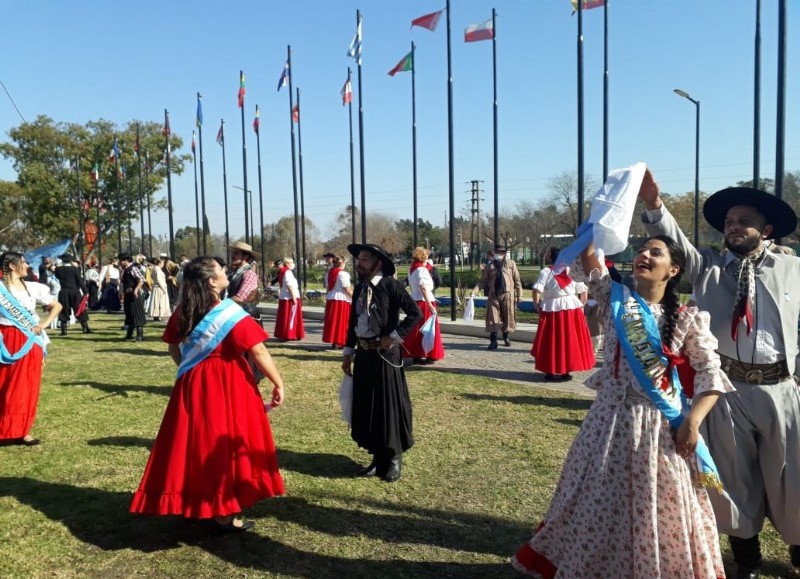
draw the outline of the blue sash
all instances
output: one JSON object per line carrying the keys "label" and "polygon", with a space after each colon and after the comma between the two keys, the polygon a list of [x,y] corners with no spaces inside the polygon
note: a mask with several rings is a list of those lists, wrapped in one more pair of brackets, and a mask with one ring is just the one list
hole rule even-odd
{"label": "blue sash", "polygon": [[229,298],[222,301],[209,311],[188,336],[186,341],[180,345],[181,357],[181,363],[177,372],[177,378],[179,378],[206,358],[224,339],[237,323],[249,315],[240,306]]}
{"label": "blue sash", "polygon": [[5,284],[0,281],[0,316],[8,320],[28,338],[24,345],[13,355],[7,350],[0,333],[0,364],[12,364],[25,356],[35,344],[40,346],[46,356],[46,345],[43,338],[35,334],[33,330],[37,323],[30,311],[21,304],[8,289]]}
{"label": "blue sash", "polygon": [[[683,422],[689,411],[689,405],[683,392],[676,369],[672,368],[669,392],[662,390],[660,386],[662,378],[668,367],[667,360],[663,353],[663,349],[657,322],[648,305],[639,294],[632,292],[624,285],[612,281],[611,304],[614,323],[620,346],[632,371],[643,391],[668,421],[671,427],[677,430]],[[712,487],[722,493],[722,483],[715,464],[702,437],[696,447],[696,457],[700,484],[705,487]]]}

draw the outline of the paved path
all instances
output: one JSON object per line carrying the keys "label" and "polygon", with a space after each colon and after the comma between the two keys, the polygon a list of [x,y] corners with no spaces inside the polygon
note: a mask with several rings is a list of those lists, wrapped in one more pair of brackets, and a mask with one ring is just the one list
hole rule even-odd
{"label": "paved path", "polygon": [[[544,374],[535,371],[533,359],[530,355],[532,337],[535,333],[535,324],[522,324],[518,331],[511,335],[512,343],[510,347],[500,346],[497,350],[491,351],[487,350],[488,336],[483,330],[483,322],[478,320],[471,325],[460,320],[454,323],[442,319],[441,324],[446,355],[444,359],[433,364],[421,367],[470,375],[482,376],[494,379],[510,381],[548,389],[567,392],[586,397],[594,397],[594,392],[582,384],[595,370],[573,373],[573,378],[570,382],[552,383],[544,382]],[[306,333],[306,337],[303,343],[321,346],[323,308],[303,306],[303,311]],[[264,326],[271,335],[273,331],[277,307],[276,303],[262,303],[259,307],[264,315]]]}

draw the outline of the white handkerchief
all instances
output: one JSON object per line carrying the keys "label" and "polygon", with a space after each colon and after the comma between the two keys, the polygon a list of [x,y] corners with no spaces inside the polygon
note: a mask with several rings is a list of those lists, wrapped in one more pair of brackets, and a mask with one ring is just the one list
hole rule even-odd
{"label": "white handkerchief", "polygon": [[621,252],[627,247],[631,221],[639,190],[646,170],[646,165],[643,161],[626,168],[614,170],[610,172],[604,184],[593,200],[589,221],[593,224],[593,236],[595,247],[602,248],[605,254],[612,255]]}

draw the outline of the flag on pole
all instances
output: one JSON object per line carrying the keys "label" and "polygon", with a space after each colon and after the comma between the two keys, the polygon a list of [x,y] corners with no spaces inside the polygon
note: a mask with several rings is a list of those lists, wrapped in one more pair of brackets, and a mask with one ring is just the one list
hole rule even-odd
{"label": "flag on pole", "polygon": [[464,38],[465,42],[471,42],[494,39],[493,19],[490,19],[481,24],[472,24],[466,27],[464,33]]}
{"label": "flag on pole", "polygon": [[425,15],[412,20],[411,27],[417,26],[425,28],[430,30],[435,31],[444,9]]}
{"label": "flag on pole", "polygon": [[352,88],[350,79],[348,78],[342,88],[341,91],[342,103],[344,107],[347,104],[352,102]]}
{"label": "flag on pole", "polygon": [[243,108],[245,96],[245,77],[244,73],[240,69],[240,85],[238,93],[238,107]]}
{"label": "flag on pole", "polygon": [[281,88],[288,85],[290,71],[288,58],[287,60],[278,81],[277,89],[278,93],[281,89]]}
{"label": "flag on pole", "polygon": [[169,119],[169,114],[165,109],[165,122],[163,130],[163,134],[166,138],[166,148],[165,155],[168,156],[171,152],[171,146],[170,141],[171,131]]}
{"label": "flag on pole", "polygon": [[216,138],[216,142],[221,146],[225,145],[224,144],[224,124],[221,124],[218,132]]}
{"label": "flag on pole", "polygon": [[255,117],[253,123],[253,127],[254,131],[257,135],[259,134],[260,118],[260,110],[258,105],[256,105],[255,112]]}
{"label": "flag on pole", "polygon": [[99,170],[100,172],[99,164],[96,160],[90,174],[93,181],[96,183],[99,181]]}
{"label": "flag on pole", "polygon": [[196,126],[201,127],[203,123],[203,116],[201,100],[202,98],[201,94],[198,91],[197,96],[197,101],[196,122]]}
{"label": "flag on pole", "polygon": [[350,44],[347,55],[354,59],[358,65],[361,65],[362,37],[362,16],[359,14],[357,26],[357,30]]}
{"label": "flag on pole", "polygon": [[300,117],[299,104],[295,103],[292,109],[292,119],[295,123],[299,123],[300,119]]}
{"label": "flag on pole", "polygon": [[109,154],[109,162],[113,164],[115,160],[119,158],[120,154],[116,136],[115,136],[111,150]]}
{"label": "flag on pole", "polygon": [[138,159],[140,152],[140,139],[139,126],[137,122],[136,139],[135,137],[134,147],[134,151]]}
{"label": "flag on pole", "polygon": [[[584,11],[587,10],[599,7],[604,6],[606,0],[583,0],[583,7]],[[573,15],[577,12],[579,0],[570,0],[573,8],[572,15]]]}
{"label": "flag on pole", "polygon": [[402,58],[388,73],[389,76],[393,76],[399,72],[413,71],[413,54],[414,53],[410,52]]}
{"label": "flag on pole", "polygon": [[194,129],[192,133],[191,149],[192,153],[196,153],[196,132]]}

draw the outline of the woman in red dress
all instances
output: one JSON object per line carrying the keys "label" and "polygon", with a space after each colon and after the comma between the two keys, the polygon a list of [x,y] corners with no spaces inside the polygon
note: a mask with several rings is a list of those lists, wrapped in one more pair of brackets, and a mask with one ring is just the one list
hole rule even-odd
{"label": "woman in red dress", "polygon": [[269,337],[258,323],[230,299],[219,301],[219,294],[229,285],[225,273],[212,257],[197,257],[184,270],[180,304],[169,320],[162,339],[169,344],[170,355],[179,366],[177,379],[141,482],[130,507],[132,513],[159,515],[181,515],[188,518],[213,519],[221,532],[245,531],[254,524],[239,517],[242,510],[263,498],[284,494],[284,485],[279,470],[268,417],[249,362],[253,363],[274,385],[271,401],[272,408],[278,406],[285,400],[283,380],[263,342]]}
{"label": "woman in red dress", "polygon": [[327,289],[322,342],[332,344],[333,349],[339,349],[343,347],[346,340],[351,308],[352,294],[353,290],[349,273],[343,269],[344,258],[334,255],[331,269],[326,274]]}
{"label": "woman in red dress", "polygon": [[279,302],[274,333],[275,338],[282,341],[295,340],[301,340],[305,337],[302,310],[302,301],[298,281],[293,272],[295,267],[294,260],[290,257],[286,257],[282,259],[282,264],[278,274],[278,282],[280,286],[279,295]]}
{"label": "woman in red dress", "polygon": [[413,358],[415,364],[430,364],[445,357],[445,353],[442,342],[438,317],[434,320],[435,336],[431,349],[426,352],[423,343],[423,334],[420,330],[430,317],[436,313],[436,302],[434,294],[434,283],[431,273],[432,267],[428,261],[428,250],[423,247],[418,247],[412,252],[413,262],[409,270],[408,281],[411,291],[411,295],[423,314],[423,318],[415,328],[406,335],[403,345],[407,356]]}
{"label": "woman in red dress", "polygon": [[[40,443],[39,439],[32,437],[29,433],[35,418],[39,396],[45,346],[49,341],[44,329],[54,321],[61,310],[61,306],[50,293],[48,286],[35,282],[24,281],[29,267],[22,254],[15,252],[4,252],[0,258],[3,286],[0,299],[0,335],[2,345],[0,355],[0,443],[33,446]],[[35,308],[37,303],[46,306],[49,316],[41,322]]]}

